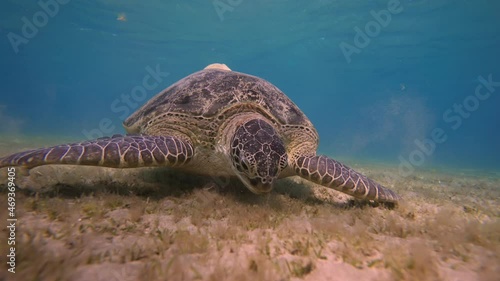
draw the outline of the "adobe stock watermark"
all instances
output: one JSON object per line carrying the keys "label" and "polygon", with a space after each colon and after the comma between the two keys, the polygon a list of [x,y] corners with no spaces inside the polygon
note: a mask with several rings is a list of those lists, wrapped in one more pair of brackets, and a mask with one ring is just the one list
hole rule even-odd
{"label": "adobe stock watermark", "polygon": [[8,253],[7,258],[8,271],[11,273],[15,273],[16,269],[16,226],[17,222],[16,211],[16,186],[15,182],[16,178],[16,167],[8,167],[7,182],[8,191],[7,196],[7,212],[8,216],[7,221],[8,236],[7,241],[8,246],[6,248]]}
{"label": "adobe stock watermark", "polygon": [[[123,94],[118,98],[117,98],[111,103],[110,108],[111,112],[119,115],[120,120],[125,120],[132,112],[135,109],[144,102],[148,95],[148,92],[156,89],[164,79],[170,75],[170,73],[161,71],[158,63],[154,69],[150,66],[145,67],[146,74],[144,76],[142,80],[142,84],[136,86],[131,89],[130,94]],[[97,127],[91,130],[82,129],[82,134],[89,140],[99,138],[112,133],[116,128],[111,118],[102,118]]]}
{"label": "adobe stock watermark", "polygon": [[42,9],[34,13],[30,19],[25,16],[21,18],[23,24],[21,28],[21,33],[19,34],[12,32],[7,33],[7,37],[15,54],[18,54],[20,45],[29,43],[30,39],[32,39],[38,34],[39,30],[47,25],[49,21],[49,19],[55,17],[59,12],[62,5],[68,4],[71,0],[41,0],[36,3]]}
{"label": "adobe stock watermark", "polygon": [[[500,81],[497,82],[493,80],[492,74],[489,74],[487,79],[482,76],[477,77],[479,82],[475,89],[474,94],[469,95],[463,99],[461,103],[456,103],[442,114],[443,120],[445,123],[450,124],[451,129],[455,131],[461,127],[464,119],[470,118],[472,112],[476,111],[479,107],[481,102],[483,102],[490,98],[495,91],[495,88],[500,87]],[[401,176],[405,177],[410,175],[415,171],[415,167],[421,166],[425,163],[426,159],[434,153],[437,145],[445,142],[448,138],[445,130],[439,127],[433,129],[431,133],[430,138],[426,138],[422,140],[417,139],[414,141],[415,147],[406,157],[399,155],[398,158],[400,163],[398,169]]]}
{"label": "adobe stock watermark", "polygon": [[243,1],[244,0],[224,0],[226,1],[220,0],[214,0],[212,3],[217,14],[220,20],[220,21],[224,21],[224,13],[229,12],[233,12],[235,8],[239,6]]}
{"label": "adobe stock watermark", "polygon": [[387,9],[381,10],[377,12],[373,10],[369,11],[374,20],[367,22],[364,28],[364,31],[360,28],[358,26],[354,27],[355,34],[353,40],[354,46],[344,41],[339,44],[339,46],[347,62],[347,63],[351,63],[352,59],[351,56],[354,54],[360,54],[362,50],[368,46],[373,38],[377,37],[380,33],[383,27],[387,27],[392,20],[392,16],[400,13],[404,10],[399,0],[389,0],[387,4]]}

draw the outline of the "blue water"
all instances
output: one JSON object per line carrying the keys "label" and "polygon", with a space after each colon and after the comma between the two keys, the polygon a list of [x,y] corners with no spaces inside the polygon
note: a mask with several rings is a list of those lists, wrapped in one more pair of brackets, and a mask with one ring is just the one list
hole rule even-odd
{"label": "blue water", "polygon": [[[163,88],[212,62],[223,62],[234,70],[260,76],[274,83],[295,101],[316,126],[321,136],[320,151],[335,157],[371,160],[399,164],[405,159],[420,167],[443,166],[495,170],[500,169],[500,15],[500,2],[493,0],[464,1],[434,0],[369,1],[365,0],[256,1],[246,0],[197,1],[65,0],[20,1],[8,0],[0,3],[0,59],[1,63],[0,88],[0,135],[42,135],[72,136],[79,139],[104,133],[124,133],[120,123],[126,116]],[[156,86],[136,94],[136,100],[124,100],[122,95],[129,95],[148,73],[147,67],[162,71]],[[487,80],[496,81],[488,88],[478,80],[480,76]],[[461,116],[453,105],[465,103]],[[50,3],[45,11],[39,3]],[[355,52],[345,55],[346,46]],[[379,22],[375,21],[373,13],[380,15]],[[478,85],[480,98],[474,96]]]}

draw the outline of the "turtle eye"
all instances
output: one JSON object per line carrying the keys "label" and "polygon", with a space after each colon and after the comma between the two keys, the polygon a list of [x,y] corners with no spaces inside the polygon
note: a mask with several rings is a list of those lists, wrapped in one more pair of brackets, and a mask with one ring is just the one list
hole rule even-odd
{"label": "turtle eye", "polygon": [[250,166],[250,162],[251,154],[247,152],[245,153],[240,150],[240,146],[238,146],[239,141],[236,138],[233,142],[233,147],[231,151],[233,160],[233,164],[237,169],[237,170],[241,172],[248,171]]}
{"label": "turtle eye", "polygon": [[243,169],[244,170],[248,170],[248,163],[245,158],[243,158],[240,164]]}
{"label": "turtle eye", "polygon": [[248,171],[249,169],[250,164],[252,156],[251,155],[249,152],[246,152],[241,156],[240,163],[243,169]]}

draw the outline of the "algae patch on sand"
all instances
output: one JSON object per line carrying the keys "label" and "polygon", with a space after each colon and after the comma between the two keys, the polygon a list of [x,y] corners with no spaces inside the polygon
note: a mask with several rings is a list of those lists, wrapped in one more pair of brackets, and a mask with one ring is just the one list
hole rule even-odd
{"label": "algae patch on sand", "polygon": [[[21,189],[16,192],[18,225],[16,246],[18,262],[17,280],[295,280],[331,280],[336,277],[345,280],[493,280],[499,275],[500,253],[500,202],[500,179],[493,176],[477,176],[430,171],[418,172],[407,178],[397,177],[397,167],[379,167],[371,165],[355,167],[398,192],[405,200],[395,210],[351,202],[349,196],[321,187],[310,188],[310,183],[297,177],[279,181],[275,191],[265,196],[253,195],[236,181],[221,189],[208,178],[161,169],[134,169],[124,170],[89,167],[46,166],[33,169],[29,176],[16,179]],[[0,173],[1,187],[0,206],[7,206],[4,173],[3,169]],[[0,233],[0,241],[6,241],[6,231]],[[7,220],[6,212],[0,212],[0,219]],[[0,279],[13,277],[0,272]],[[0,255],[0,262],[6,263],[6,255]],[[0,251],[5,252],[6,243],[1,243]]]}

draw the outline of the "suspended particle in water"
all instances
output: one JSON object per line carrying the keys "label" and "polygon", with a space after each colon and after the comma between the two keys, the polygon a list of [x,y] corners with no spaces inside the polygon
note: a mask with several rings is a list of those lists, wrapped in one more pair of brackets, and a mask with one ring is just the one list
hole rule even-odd
{"label": "suspended particle in water", "polygon": [[117,16],[116,20],[125,22],[126,20],[127,22],[126,14],[124,13],[119,13]]}

